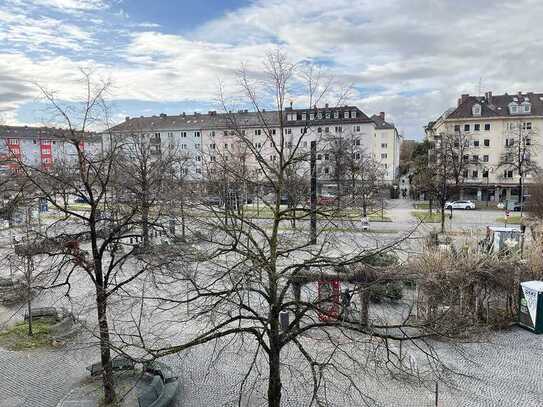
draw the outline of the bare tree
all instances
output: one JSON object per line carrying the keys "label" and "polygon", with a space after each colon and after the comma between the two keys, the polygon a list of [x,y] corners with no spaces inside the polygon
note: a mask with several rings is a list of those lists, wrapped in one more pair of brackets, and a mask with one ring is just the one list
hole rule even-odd
{"label": "bare tree", "polygon": [[[46,226],[42,233],[43,237],[37,244],[34,252],[46,254],[57,261],[51,287],[65,287],[69,295],[72,281],[78,270],[82,270],[88,277],[88,282],[94,290],[98,325],[98,332],[105,403],[110,404],[115,398],[115,391],[112,364],[113,333],[110,328],[108,305],[111,298],[148,270],[149,266],[142,263],[131,263],[141,237],[141,205],[119,205],[116,198],[127,191],[127,178],[122,178],[116,165],[124,158],[123,141],[106,131],[101,136],[88,132],[94,128],[110,129],[109,110],[106,101],[107,93],[110,85],[108,81],[96,81],[91,73],[82,70],[83,91],[80,103],[63,103],[56,93],[39,86],[43,96],[50,107],[54,122],[64,124],[65,130],[59,132],[57,142],[65,152],[48,168],[35,168],[23,161],[17,162],[26,181],[31,184],[38,195],[47,201],[51,209],[60,214],[60,219]],[[87,206],[83,211],[69,202],[72,197],[80,198]]]}
{"label": "bare tree", "polygon": [[[263,112],[257,95],[260,88],[255,86],[246,70],[242,71],[240,81],[248,100],[256,112],[267,145],[263,148],[232,115],[226,115],[233,136],[248,152],[247,165],[260,170],[275,198],[267,203],[272,217],[264,222],[250,217],[229,205],[192,220],[206,238],[201,247],[193,247],[190,252],[198,266],[198,272],[182,271],[172,263],[171,273],[155,296],[146,294],[145,301],[158,301],[164,308],[176,306],[175,317],[193,325],[195,334],[178,344],[162,346],[147,342],[135,344],[142,347],[154,357],[176,353],[188,348],[223,339],[249,352],[247,372],[240,385],[239,405],[250,376],[262,368],[266,368],[267,405],[280,407],[285,382],[284,376],[303,378],[308,371],[312,385],[308,401],[310,405],[327,405],[327,383],[340,377],[365,400],[356,372],[368,374],[367,357],[375,358],[375,370],[409,372],[392,343],[415,342],[435,367],[440,361],[423,340],[429,333],[424,326],[405,320],[393,324],[381,323],[369,324],[367,317],[367,289],[373,283],[403,278],[397,268],[376,268],[364,265],[367,258],[390,250],[394,244],[377,249],[360,244],[343,235],[320,231],[317,245],[310,244],[303,230],[285,236],[280,227],[291,220],[291,211],[281,206],[281,198],[286,192],[289,167],[299,163],[299,151],[311,133],[303,131],[291,140],[286,137],[284,104],[295,68],[282,53],[271,53],[267,57],[265,74],[268,93],[261,95],[265,99],[271,92],[276,112]],[[326,292],[323,288],[320,298],[302,297],[302,285],[319,280],[344,280],[361,299],[363,309],[357,317],[338,319],[333,310],[337,304],[333,291]],[[217,162],[217,167],[233,180],[247,176],[247,172],[239,170],[239,163]],[[176,287],[168,292],[167,288],[182,283],[189,285],[188,298],[181,298]],[[189,304],[194,311],[189,316],[180,316],[180,306]],[[293,318],[288,321],[284,320],[286,313]],[[299,359],[305,362],[305,368],[300,367]],[[297,363],[289,363],[290,357]]]}

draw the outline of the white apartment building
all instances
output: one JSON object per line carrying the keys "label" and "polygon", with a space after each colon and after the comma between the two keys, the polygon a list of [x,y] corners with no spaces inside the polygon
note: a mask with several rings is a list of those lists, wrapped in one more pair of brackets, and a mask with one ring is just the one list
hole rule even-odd
{"label": "white apartment building", "polygon": [[[457,107],[448,110],[436,120],[429,123],[425,129],[428,140],[434,142],[447,134],[463,134],[469,145],[465,152],[465,157],[470,163],[463,172],[463,183],[462,198],[486,201],[499,201],[516,199],[520,192],[518,187],[519,173],[515,168],[504,164],[504,154],[514,154],[521,136],[529,159],[539,167],[543,169],[543,153],[540,133],[543,128],[543,94],[529,92],[524,93],[497,95],[487,92],[484,97],[465,94],[459,98]],[[528,186],[523,195],[529,194],[529,182],[533,182],[535,173],[523,175],[523,180]]]}
{"label": "white apartment building", "polygon": [[352,158],[360,157],[362,153],[369,154],[381,164],[386,172],[385,182],[393,182],[398,173],[400,136],[392,124],[384,121],[384,114],[370,118],[355,106],[330,107],[326,105],[320,108],[301,109],[286,108],[281,117],[278,111],[250,112],[246,110],[241,110],[235,113],[218,113],[210,110],[206,115],[201,113],[174,115],[161,114],[156,116],[131,118],[127,117],[125,121],[110,129],[113,134],[144,134],[155,140],[155,148],[157,154],[174,145],[193,159],[194,164],[189,175],[197,180],[205,176],[207,171],[211,171],[212,163],[218,160],[236,159],[234,152],[240,149],[239,138],[235,136],[237,131],[241,131],[259,151],[262,157],[273,162],[278,159],[277,154],[271,145],[270,137],[278,141],[281,122],[285,136],[285,140],[288,149],[300,140],[299,149],[309,151],[310,141],[316,141],[318,151],[317,160],[319,184],[328,183],[333,176],[333,166],[331,154],[327,150],[328,144],[338,139],[346,140],[353,145]]}

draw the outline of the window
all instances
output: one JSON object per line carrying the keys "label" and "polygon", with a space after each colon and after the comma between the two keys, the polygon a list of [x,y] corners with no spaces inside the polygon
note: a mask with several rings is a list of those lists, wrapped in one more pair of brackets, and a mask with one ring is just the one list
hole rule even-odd
{"label": "window", "polygon": [[330,112],[326,112],[326,119],[330,119],[331,115],[331,113]]}
{"label": "window", "polygon": [[517,114],[518,112],[518,106],[515,102],[509,104],[510,112],[512,114]]}
{"label": "window", "polygon": [[469,132],[470,130],[470,124],[465,124],[464,126],[464,130],[465,132]]}
{"label": "window", "polygon": [[210,135],[211,137],[215,137],[215,131],[211,131]]}
{"label": "window", "polygon": [[181,144],[181,149],[186,150],[187,148],[187,144]]}
{"label": "window", "polygon": [[200,132],[198,131],[197,130],[194,134],[195,137],[200,137]]}
{"label": "window", "polygon": [[197,174],[201,174],[201,169],[200,168],[196,168],[196,172]]}
{"label": "window", "polygon": [[460,125],[454,125],[454,131],[456,132],[460,132]]}
{"label": "window", "polygon": [[323,115],[322,117],[322,112],[318,112],[317,115],[317,117],[319,120],[322,119]]}
{"label": "window", "polygon": [[329,133],[329,127],[325,127],[325,133]]}
{"label": "window", "polygon": [[353,141],[353,145],[360,146],[361,142],[360,144],[360,139],[354,139]]}
{"label": "window", "polygon": [[209,145],[210,149],[215,149],[216,145],[213,143]]}
{"label": "window", "polygon": [[276,155],[271,155],[270,158],[271,161],[276,161]]}
{"label": "window", "polygon": [[201,156],[196,156],[196,161],[201,161]]}
{"label": "window", "polygon": [[307,130],[307,128],[300,128],[300,134],[306,134]]}
{"label": "window", "polygon": [[351,111],[351,118],[356,118],[357,116],[357,112],[355,111]]}
{"label": "window", "polygon": [[306,121],[307,117],[306,113],[302,113],[301,118],[303,121]]}
{"label": "window", "polygon": [[340,126],[336,126],[335,128],[335,132],[337,133],[341,133],[342,131],[342,127]]}
{"label": "window", "polygon": [[215,161],[215,156],[210,156],[210,161],[213,162]]}
{"label": "window", "polygon": [[195,149],[200,149],[200,144],[196,143],[195,145]]}
{"label": "window", "polygon": [[472,112],[473,116],[481,116],[481,105],[479,104],[474,104],[472,107]]}
{"label": "window", "polygon": [[360,126],[358,125],[354,126],[353,127],[354,131],[356,132],[360,132],[361,130],[360,131]]}
{"label": "window", "polygon": [[337,119],[339,118],[339,113],[340,112],[336,111],[334,113],[334,118]]}
{"label": "window", "polygon": [[488,123],[484,125],[484,130],[486,131],[490,131],[491,127],[490,123]]}
{"label": "window", "polygon": [[182,138],[186,138],[187,136],[187,132],[181,132],[181,136]]}
{"label": "window", "polygon": [[228,149],[228,144],[224,144],[224,148],[227,149]]}
{"label": "window", "polygon": [[511,138],[512,139],[506,139],[506,144],[505,142],[506,147],[510,147],[514,145],[515,143],[515,139]]}
{"label": "window", "polygon": [[525,122],[524,124],[523,122],[522,128],[526,130],[531,130],[532,128],[532,123],[530,122]]}
{"label": "window", "polygon": [[480,143],[479,140],[474,140],[473,142],[473,146],[475,147],[479,147]]}
{"label": "window", "polygon": [[315,118],[315,114],[314,113],[310,113],[310,117],[309,115],[310,120],[314,120]]}
{"label": "window", "polygon": [[504,178],[513,178],[513,170],[504,170]]}
{"label": "window", "polygon": [[317,155],[317,160],[322,160],[322,155],[320,154]]}
{"label": "window", "polygon": [[474,124],[474,131],[480,131],[480,124]]}
{"label": "window", "polygon": [[348,119],[349,117],[349,112],[347,111],[345,111],[343,117],[344,115],[344,119]]}
{"label": "window", "polygon": [[387,154],[386,153],[382,153],[381,155],[381,159],[387,159]]}
{"label": "window", "polygon": [[488,139],[484,139],[484,145],[485,147],[489,147],[490,145],[490,140]]}
{"label": "window", "polygon": [[463,161],[467,161],[465,162],[469,161],[469,155],[463,155]]}
{"label": "window", "polygon": [[329,154],[324,154],[324,158],[325,160],[329,160]]}
{"label": "window", "polygon": [[531,104],[528,102],[523,102],[522,107],[522,112],[526,113],[530,113],[531,109]]}
{"label": "window", "polygon": [[285,129],[285,134],[289,134],[288,135],[292,134],[292,129],[288,128],[289,129]]}
{"label": "window", "polygon": [[272,129],[271,132],[272,135],[276,135],[276,129]]}
{"label": "window", "polygon": [[525,140],[525,144],[529,146],[530,144],[531,146],[531,140],[530,138],[526,138]]}
{"label": "window", "polygon": [[463,177],[466,178],[467,178],[469,174],[468,170],[464,170],[463,173]]}
{"label": "window", "polygon": [[478,178],[478,171],[476,170],[475,169],[472,173],[472,177],[474,178]]}
{"label": "window", "polygon": [[324,173],[327,174],[329,174],[329,168],[327,167],[324,168]]}
{"label": "window", "polygon": [[489,174],[489,171],[488,170],[484,170],[482,174],[483,179],[484,178],[488,178]]}
{"label": "window", "polygon": [[479,160],[479,156],[477,155],[473,155],[472,158],[473,162],[478,162]]}
{"label": "window", "polygon": [[381,143],[381,148],[385,148],[386,150],[387,146],[387,143]]}
{"label": "window", "polygon": [[318,133],[322,133],[322,129],[320,126],[317,130]]}
{"label": "window", "polygon": [[489,155],[483,155],[483,160],[484,162],[488,162],[489,160]]}
{"label": "window", "polygon": [[255,129],[254,132],[255,135],[261,135],[261,129]]}
{"label": "window", "polygon": [[36,139],[33,139],[33,144],[36,144]]}

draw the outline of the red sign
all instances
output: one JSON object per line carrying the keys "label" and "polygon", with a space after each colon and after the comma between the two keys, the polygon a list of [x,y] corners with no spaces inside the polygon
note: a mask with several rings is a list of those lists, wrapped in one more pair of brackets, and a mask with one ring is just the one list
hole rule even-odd
{"label": "red sign", "polygon": [[339,304],[340,286],[340,280],[320,280],[318,283],[318,297],[319,319],[323,321],[333,320],[338,318],[340,308]]}

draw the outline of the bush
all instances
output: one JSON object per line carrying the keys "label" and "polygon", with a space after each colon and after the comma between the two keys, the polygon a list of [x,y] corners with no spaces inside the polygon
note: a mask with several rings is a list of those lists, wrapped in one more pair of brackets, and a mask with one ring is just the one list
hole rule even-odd
{"label": "bush", "polygon": [[394,282],[392,283],[377,284],[370,287],[369,291],[370,301],[375,303],[379,303],[383,300],[386,299],[390,301],[396,301],[400,300],[403,296],[402,289],[402,282]]}

